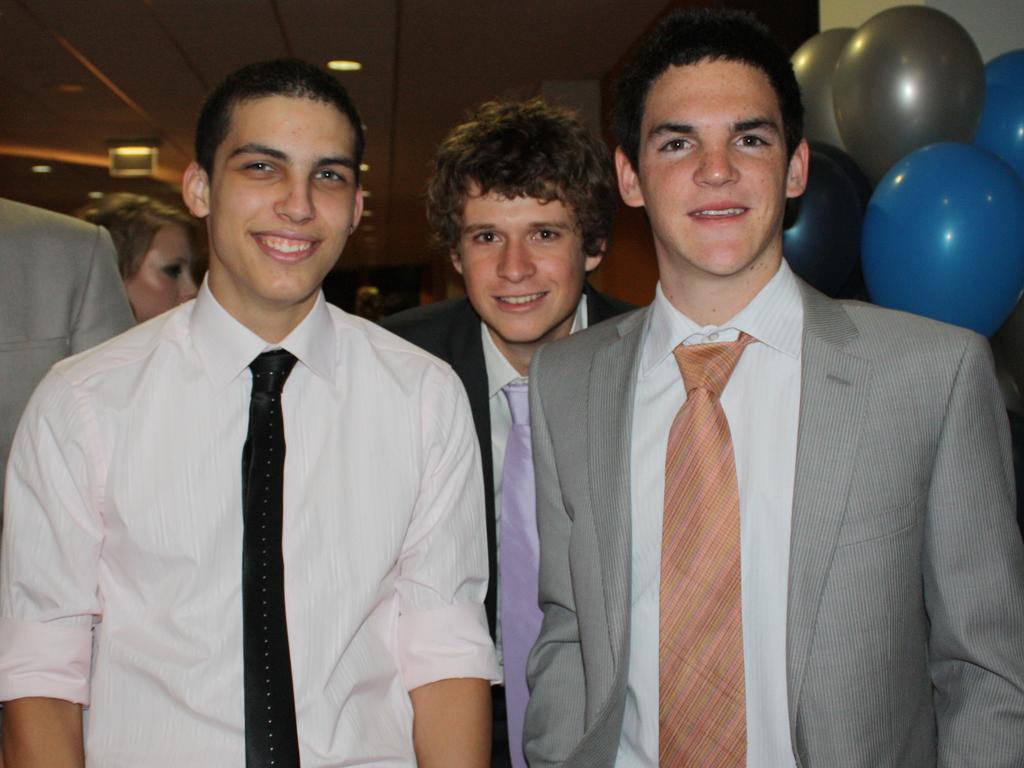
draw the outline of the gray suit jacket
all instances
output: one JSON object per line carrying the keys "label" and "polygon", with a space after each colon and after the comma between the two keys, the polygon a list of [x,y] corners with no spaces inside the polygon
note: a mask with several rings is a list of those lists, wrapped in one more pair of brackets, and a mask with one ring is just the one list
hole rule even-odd
{"label": "gray suit jacket", "polygon": [[[40,379],[56,361],[84,350],[134,325],[134,320],[124,292],[111,239],[105,230],[76,219],[0,198],[0,467],[6,467],[11,441],[25,404]],[[0,499],[3,494],[3,476],[0,472]]]}
{"label": "gray suit jacket", "polygon": [[[974,333],[865,304],[836,302],[802,284],[805,309],[801,399],[793,509],[787,628],[787,674],[792,747],[801,767],[1024,766],[1024,548],[1013,517],[1014,490],[1006,419],[986,343]],[[557,765],[599,768],[613,765],[621,729],[630,644],[630,435],[636,372],[647,309],[540,349],[533,360],[530,388],[541,544],[540,597],[545,619],[527,669],[532,691],[523,743],[534,768]]]}

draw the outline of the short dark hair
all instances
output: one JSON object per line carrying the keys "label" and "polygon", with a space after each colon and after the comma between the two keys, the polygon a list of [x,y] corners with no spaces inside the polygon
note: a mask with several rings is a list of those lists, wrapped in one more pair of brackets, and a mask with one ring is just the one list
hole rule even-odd
{"label": "short dark hair", "polygon": [[119,271],[123,279],[131,278],[139,270],[157,232],[166,225],[178,225],[184,229],[191,247],[194,262],[198,252],[198,224],[196,220],[180,208],[146,196],[130,193],[111,193],[75,212],[77,217],[106,228],[110,233],[117,255]]}
{"label": "short dark hair", "polygon": [[278,59],[251,64],[236,71],[223,80],[208,97],[200,113],[196,129],[195,148],[197,162],[208,175],[212,174],[215,153],[229,131],[231,115],[235,106],[243,102],[273,96],[304,98],[332,105],[347,117],[352,126],[355,138],[354,154],[356,180],[359,180],[359,167],[364,152],[365,140],[362,121],[355,106],[346,90],[333,75],[313,65],[298,59]]}
{"label": "short dark hair", "polygon": [[640,130],[648,94],[653,84],[669,67],[692,65],[705,60],[724,60],[740,62],[759,69],[767,76],[777,96],[782,117],[787,156],[791,157],[803,136],[803,109],[799,86],[787,53],[771,36],[767,28],[748,13],[729,9],[690,8],[674,12],[661,22],[644,42],[633,61],[624,69],[616,85],[616,102],[613,121],[616,138],[634,169],[638,169]]}
{"label": "short dark hair", "polygon": [[537,98],[524,102],[487,102],[478,107],[467,121],[455,127],[439,146],[427,192],[427,215],[438,245],[448,251],[456,250],[460,242],[465,204],[471,189],[482,194],[493,192],[509,198],[532,197],[546,202],[557,199],[571,209],[581,236],[583,252],[589,256],[601,254],[610,235],[617,202],[614,171],[608,147],[594,135],[571,110],[553,106]]}

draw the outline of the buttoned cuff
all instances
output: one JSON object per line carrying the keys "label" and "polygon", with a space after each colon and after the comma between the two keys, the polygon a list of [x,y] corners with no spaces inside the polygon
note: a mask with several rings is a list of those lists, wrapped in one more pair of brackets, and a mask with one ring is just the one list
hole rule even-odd
{"label": "buttoned cuff", "polygon": [[0,621],[0,702],[26,697],[46,697],[60,699],[84,705],[89,704],[89,681],[92,640],[91,627],[71,627],[3,617]]}
{"label": "buttoned cuff", "polygon": [[492,640],[489,635],[483,606],[478,604],[457,604],[401,615],[398,621],[398,656],[402,677],[408,691],[429,683],[453,678],[482,678],[495,684],[501,681]]}

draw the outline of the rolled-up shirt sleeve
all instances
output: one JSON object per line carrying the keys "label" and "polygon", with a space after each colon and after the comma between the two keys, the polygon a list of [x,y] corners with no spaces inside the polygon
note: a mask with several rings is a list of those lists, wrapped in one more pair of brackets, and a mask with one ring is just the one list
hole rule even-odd
{"label": "rolled-up shirt sleeve", "polygon": [[100,613],[97,573],[102,536],[102,493],[99,478],[106,475],[95,422],[68,382],[58,373],[51,371],[33,394],[16,433],[7,470],[2,544],[0,548],[0,702],[33,695],[56,698],[88,704],[92,625]]}
{"label": "rolled-up shirt sleeve", "polygon": [[474,677],[500,682],[500,676],[483,606],[487,585],[487,568],[483,488],[479,452],[468,402],[461,384],[450,370],[439,367],[426,378],[422,414],[422,479],[420,492],[402,550],[397,587],[399,599],[398,642],[399,664],[406,688],[410,690],[441,679]]}

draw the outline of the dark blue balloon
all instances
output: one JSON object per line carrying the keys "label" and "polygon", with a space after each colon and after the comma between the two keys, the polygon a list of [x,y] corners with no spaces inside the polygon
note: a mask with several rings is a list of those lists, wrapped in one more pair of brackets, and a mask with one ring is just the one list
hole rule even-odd
{"label": "dark blue balloon", "polygon": [[932,317],[991,335],[1007,317],[1024,290],[1024,183],[1006,164],[984,150],[967,144],[939,143],[917,150],[899,161],[882,179],[871,198],[864,223],[862,267],[869,292],[874,303]]}
{"label": "dark blue balloon", "polygon": [[783,254],[794,272],[817,289],[831,296],[837,296],[852,275],[859,259],[863,210],[858,187],[835,160],[813,147],[810,154],[808,184],[804,193],[794,204],[795,217],[783,233]]}
{"label": "dark blue balloon", "polygon": [[1019,175],[1024,179],[1024,49],[998,57],[986,66],[986,97],[985,104],[973,144],[992,152],[1010,164]]}
{"label": "dark blue balloon", "polygon": [[812,153],[819,153],[838,164],[840,168],[857,189],[858,197],[861,202],[862,212],[866,210],[873,188],[869,179],[853,158],[842,149],[823,142],[809,142]]}

